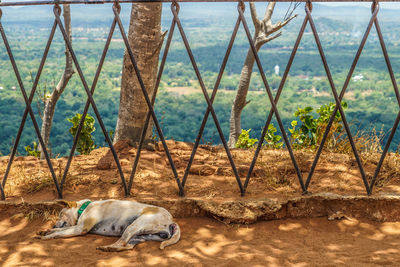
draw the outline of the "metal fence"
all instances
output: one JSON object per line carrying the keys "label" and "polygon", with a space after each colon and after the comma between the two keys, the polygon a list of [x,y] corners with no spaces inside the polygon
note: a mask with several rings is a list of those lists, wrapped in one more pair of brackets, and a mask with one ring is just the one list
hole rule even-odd
{"label": "metal fence", "polygon": [[[37,1],[0,3],[0,33],[26,105],[22,119],[8,163],[7,168],[0,186],[1,198],[5,199],[4,187],[11,168],[28,114],[32,121],[58,193],[59,198],[63,198],[63,188],[75,151],[80,133],[90,105],[96,116],[114,158],[126,196],[130,195],[142,148],[149,122],[152,118],[175,178],[180,196],[184,196],[185,185],[208,118],[210,113],[218,131],[222,143],[227,155],[242,196],[246,193],[250,178],[259,155],[269,125],[274,115],[277,121],[303,193],[306,193],[313,175],[336,114],[339,111],[366,190],[367,195],[371,195],[383,162],[387,154],[400,121],[400,109],[382,153],[371,181],[368,181],[344,112],[341,103],[371,29],[375,27],[398,103],[400,108],[400,95],[378,20],[379,4],[377,0],[372,2],[372,15],[353,61],[342,89],[339,95],[334,82],[312,16],[312,1],[297,1],[305,3],[305,16],[275,97],[273,96],[254,43],[244,14],[245,6],[244,1],[220,0],[220,2],[237,2],[238,17],[214,86],[211,96],[207,93],[206,88],[179,17],[179,2],[219,2],[210,0],[206,1],[196,0],[177,1],[169,0],[119,0],[112,1],[86,0],[58,1]],[[240,25],[242,25],[244,29],[272,107],[270,111],[244,183],[240,177],[213,107],[213,102],[215,98]],[[306,179],[302,175],[283,125],[277,105],[307,24],[310,25],[335,101],[336,106],[331,116],[316,154],[313,163]],[[57,177],[40,133],[39,127],[31,106],[46,59],[57,27],[60,29],[66,45],[70,52],[75,66],[87,95],[87,101],[60,183]],[[147,114],[134,162],[132,171],[128,181],[124,176],[119,159],[105,127],[93,97],[98,79],[113,35],[117,26],[120,30],[127,52],[132,63],[149,110]],[[196,75],[208,107],[205,114],[189,160],[183,176],[180,178],[170,153],[158,120],[153,108],[173,35],[176,27],[178,29]],[[120,3],[133,3],[136,2],[170,2],[173,17],[158,73],[156,83],[152,97],[148,95],[119,15],[121,8]],[[20,5],[54,5],[54,22],[29,96],[28,96],[1,21],[2,12],[1,7],[6,6],[18,6]],[[89,87],[62,22],[60,18],[61,10],[60,4],[108,4],[112,4],[112,10],[114,17],[92,85]],[[275,2],[293,2],[290,0],[279,0]]]}

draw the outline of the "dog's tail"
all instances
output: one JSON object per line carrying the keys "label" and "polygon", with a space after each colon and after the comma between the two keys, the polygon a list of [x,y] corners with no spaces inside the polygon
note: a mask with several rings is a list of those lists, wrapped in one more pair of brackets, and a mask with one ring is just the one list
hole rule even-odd
{"label": "dog's tail", "polygon": [[170,225],[170,229],[172,229],[172,234],[171,238],[162,242],[160,246],[160,249],[164,249],[167,246],[172,245],[178,242],[180,238],[180,228],[178,224],[177,223],[173,223]]}

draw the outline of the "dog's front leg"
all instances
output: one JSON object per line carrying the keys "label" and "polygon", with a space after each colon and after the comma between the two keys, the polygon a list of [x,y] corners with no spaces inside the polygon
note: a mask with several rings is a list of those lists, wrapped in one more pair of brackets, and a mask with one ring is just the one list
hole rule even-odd
{"label": "dog's front leg", "polygon": [[83,235],[89,232],[98,221],[96,218],[92,217],[87,217],[82,220],[79,221],[79,224],[72,226],[61,228],[56,228],[51,230],[50,232],[43,236],[39,236],[36,238],[45,239],[52,239],[56,238],[69,237]]}
{"label": "dog's front leg", "polygon": [[43,236],[38,236],[38,238],[47,240],[48,239],[61,238],[66,237],[70,237],[82,235],[86,234],[88,232],[83,231],[83,229],[81,226],[77,225],[73,226],[64,228],[60,228],[60,230],[56,231],[52,231],[52,232]]}
{"label": "dog's front leg", "polygon": [[68,226],[70,227],[57,228],[53,228],[46,230],[37,232],[37,235],[41,236],[45,236],[53,233],[56,232],[62,231],[67,229],[73,226]]}

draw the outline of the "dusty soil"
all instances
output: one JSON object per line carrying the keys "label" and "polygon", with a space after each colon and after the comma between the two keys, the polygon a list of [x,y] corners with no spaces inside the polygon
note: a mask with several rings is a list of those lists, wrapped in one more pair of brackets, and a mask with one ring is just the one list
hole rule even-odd
{"label": "dusty soil", "polygon": [[208,218],[190,218],[176,219],[182,230],[181,242],[160,251],[158,242],[147,242],[136,246],[134,250],[116,253],[100,252],[96,247],[114,242],[116,238],[93,235],[45,241],[34,238],[36,232],[50,227],[52,223],[37,219],[29,220],[21,213],[0,212],[0,257],[2,266],[188,266],[243,266],[247,264],[251,266],[336,266],[340,265],[353,266],[397,266],[400,258],[400,222],[380,223],[365,220],[347,219],[329,221],[325,218],[302,219],[261,222],[250,225],[227,225]]}
{"label": "dusty soil", "polygon": [[[223,147],[205,146],[199,148],[185,186],[186,197],[198,199],[221,200],[250,200],[264,198],[279,200],[301,196],[301,188],[287,150],[262,150],[251,178],[246,195],[242,197]],[[120,177],[113,158],[108,148],[95,149],[89,156],[75,156],[66,180],[64,198],[77,200],[84,197],[97,198],[124,198],[124,193]],[[309,187],[309,191],[314,194],[327,192],[342,195],[367,195],[356,162],[353,155],[323,152]],[[137,199],[178,199],[178,188],[163,148],[157,144],[155,151],[143,150],[139,166],[134,179],[131,196]],[[8,200],[44,201],[58,198],[46,162],[32,157],[17,157],[14,163],[5,188]],[[374,194],[375,195],[393,194],[400,195],[400,155],[391,153],[384,162]],[[180,178],[182,177],[192,150],[193,144],[168,140],[168,144]],[[124,141],[115,145],[123,170],[124,176],[128,181],[137,149],[128,146]],[[243,183],[255,150],[232,149],[232,154]],[[305,181],[314,157],[314,151],[294,151]],[[371,179],[380,155],[376,153],[368,153],[361,156],[368,178]],[[67,158],[58,158],[52,160],[56,174],[61,179]],[[4,175],[8,160],[8,156],[0,157],[0,178]]]}
{"label": "dusty soil", "polygon": [[[54,201],[57,196],[46,162],[32,157],[17,157],[6,185],[7,202],[0,203],[0,265],[5,266],[142,266],[146,265],[177,266],[242,266],[248,264],[255,266],[334,266],[341,264],[359,266],[398,266],[400,247],[400,193],[400,155],[390,154],[385,162],[373,197],[367,197],[356,162],[350,154],[323,153],[309,189],[312,193],[306,196],[301,196],[301,190],[287,151],[281,150],[263,150],[252,175],[246,195],[242,198],[224,150],[220,147],[201,146],[197,154],[185,187],[186,198],[179,197],[177,185],[162,148],[156,145],[155,151],[143,151],[131,194],[132,199],[160,205],[169,209],[182,228],[182,237],[179,243],[164,250],[158,250],[159,243],[149,242],[137,246],[134,250],[120,253],[107,253],[99,251],[96,247],[114,242],[115,238],[90,235],[65,239],[45,241],[34,239],[36,232],[51,227],[61,205],[53,202],[49,204],[26,204],[35,202]],[[78,156],[73,160],[64,189],[64,198],[69,200],[111,198],[125,198],[120,178],[109,149],[101,147],[87,156]],[[191,152],[192,144],[167,141],[180,178],[184,171]],[[116,147],[125,177],[129,178],[136,150],[122,141]],[[243,182],[255,150],[233,149],[232,153]],[[314,156],[313,152],[295,151],[304,178],[306,178]],[[369,153],[361,156],[370,180],[379,158],[379,154]],[[66,158],[52,159],[57,176],[61,178],[66,162]],[[9,157],[0,157],[0,178],[4,174]],[[257,222],[249,225],[228,224],[233,222],[246,223]]]}

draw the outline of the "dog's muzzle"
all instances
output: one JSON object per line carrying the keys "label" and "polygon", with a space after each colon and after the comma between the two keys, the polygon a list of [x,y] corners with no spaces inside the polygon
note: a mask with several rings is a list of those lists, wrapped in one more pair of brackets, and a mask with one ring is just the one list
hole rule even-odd
{"label": "dog's muzzle", "polygon": [[169,225],[170,236],[172,237],[176,231],[177,229],[177,225],[174,223],[173,223]]}

